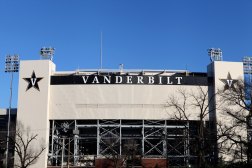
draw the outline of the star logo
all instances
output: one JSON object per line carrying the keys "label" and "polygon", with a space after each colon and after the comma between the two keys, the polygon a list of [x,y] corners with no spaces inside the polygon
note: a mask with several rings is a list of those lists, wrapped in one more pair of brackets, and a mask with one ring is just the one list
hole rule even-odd
{"label": "star logo", "polygon": [[30,78],[23,78],[27,83],[28,81],[28,87],[27,85],[26,91],[27,91],[31,88],[33,87],[34,88],[38,90],[39,91],[40,91],[39,87],[38,82],[44,78],[40,78],[36,77],[34,70]]}
{"label": "star logo", "polygon": [[234,89],[234,84],[239,80],[236,80],[232,79],[232,78],[229,72],[228,71],[227,79],[219,79],[225,84],[224,89],[225,92],[226,90],[231,88]]}

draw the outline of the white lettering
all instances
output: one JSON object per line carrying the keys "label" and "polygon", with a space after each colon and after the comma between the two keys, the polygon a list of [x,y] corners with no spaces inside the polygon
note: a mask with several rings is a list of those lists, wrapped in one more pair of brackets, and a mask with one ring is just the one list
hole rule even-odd
{"label": "white lettering", "polygon": [[116,77],[116,82],[114,83],[122,83],[122,76],[116,76],[115,79]]}
{"label": "white lettering", "polygon": [[171,84],[170,85],[174,83],[170,81],[170,77],[167,77],[167,84]]}
{"label": "white lettering", "polygon": [[99,77],[95,76],[92,83],[99,83],[98,78]]}
{"label": "white lettering", "polygon": [[111,83],[111,76],[104,76],[104,83]]}
{"label": "white lettering", "polygon": [[149,83],[147,84],[153,84],[154,82],[154,77],[152,76],[147,77],[149,78]]}
{"label": "white lettering", "polygon": [[82,76],[84,84],[85,83],[86,84],[89,77],[90,76]]}
{"label": "white lettering", "polygon": [[233,80],[227,80],[227,83],[229,87],[229,89],[232,85]]}
{"label": "white lettering", "polygon": [[137,83],[139,84],[139,83],[143,84],[143,76],[137,76],[137,81],[138,79]]}
{"label": "white lettering", "polygon": [[37,78],[31,78],[32,87],[33,86],[34,86],[36,82]]}
{"label": "white lettering", "polygon": [[[124,82],[125,82],[128,84],[133,84],[133,82],[136,84],[154,84],[156,81],[156,83],[161,85],[164,84],[163,81],[165,77],[163,76],[159,76],[155,78],[155,76],[147,76],[146,77],[148,77],[148,81],[144,81],[145,78],[145,76],[109,76],[111,75],[106,76],[91,76],[91,77],[91,79],[89,75],[85,76],[82,76],[83,83],[86,84],[90,82],[91,82],[94,84],[98,84],[103,82],[105,84],[111,84],[111,82],[115,82],[115,84],[120,84]],[[173,82],[178,82],[175,84],[181,85],[181,83],[183,79],[183,77],[175,77],[175,79],[176,81],[171,80],[174,78],[170,76],[166,77],[167,81],[166,83],[167,85],[171,85],[175,83]],[[37,78],[31,78],[31,83],[33,87],[37,82]],[[233,84],[233,80],[227,80],[227,84],[230,88]],[[134,78],[137,78],[137,81],[133,81]],[[98,80],[100,79],[101,81]],[[103,77],[103,79],[101,78]],[[113,79],[111,78],[113,77]]]}
{"label": "white lettering", "polygon": [[177,80],[178,81],[177,84],[181,84],[181,81],[182,77],[175,77]]}
{"label": "white lettering", "polygon": [[162,84],[162,77],[160,75],[159,80],[159,84]]}
{"label": "white lettering", "polygon": [[127,76],[127,83],[132,83],[132,76]]}

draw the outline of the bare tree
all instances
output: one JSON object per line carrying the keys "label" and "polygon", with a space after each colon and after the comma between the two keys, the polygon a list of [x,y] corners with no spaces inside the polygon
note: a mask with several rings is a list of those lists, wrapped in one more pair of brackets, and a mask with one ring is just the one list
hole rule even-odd
{"label": "bare tree", "polygon": [[202,88],[204,87],[199,86],[197,90],[191,91],[180,89],[176,92],[176,95],[171,95],[168,99],[167,103],[167,107],[170,111],[169,112],[170,119],[189,122],[194,116],[198,122],[197,130],[197,134],[192,137],[194,139],[194,143],[189,143],[188,148],[190,149],[193,147],[197,156],[197,166],[202,167],[206,166],[206,161],[205,159],[208,152],[206,152],[209,148],[213,148],[212,146],[217,144],[207,144],[216,141],[216,129],[214,128],[211,130],[206,128],[205,122],[209,120],[208,117],[210,113],[214,113],[216,109],[216,106],[212,106],[213,103],[215,103],[215,95],[207,89]]}
{"label": "bare tree", "polygon": [[132,139],[128,139],[130,140],[127,140],[126,144],[124,144],[122,151],[123,149],[123,155],[126,161],[126,167],[132,167],[132,168],[136,166],[140,166],[139,165],[141,161],[142,156],[138,154],[140,153],[138,146],[139,148],[139,144],[137,144],[136,140]]}
{"label": "bare tree", "polygon": [[29,129],[30,128],[25,129],[23,125],[21,123],[17,123],[17,126],[15,136],[15,140],[14,138],[10,138],[10,140],[14,145],[14,149],[16,157],[17,158],[15,162],[16,162],[14,166],[20,168],[27,168],[36,163],[36,162],[40,156],[46,148],[45,146],[41,145],[38,150],[34,148],[33,144],[36,140],[37,142],[38,134],[32,134]]}
{"label": "bare tree", "polygon": [[248,163],[250,163],[252,158],[252,151],[251,146],[252,148],[251,139],[251,124],[252,108],[251,99],[252,101],[251,83],[247,83],[242,80],[237,81],[228,88],[222,89],[220,94],[223,104],[225,104],[222,110],[223,114],[227,116],[230,120],[230,124],[218,123],[219,127],[218,131],[221,132],[221,144],[225,144],[227,151],[231,151],[233,154],[233,161],[239,160],[240,161],[247,160]]}
{"label": "bare tree", "polygon": [[117,149],[119,148],[119,144],[114,141],[114,139],[107,139],[106,143],[107,145],[107,151],[103,154],[105,157],[106,158],[105,163],[105,167],[119,168],[122,167],[125,161],[125,158],[120,155],[118,150]]}
{"label": "bare tree", "polygon": [[117,151],[118,147],[119,144],[115,141],[112,139],[107,139],[106,143],[107,145],[107,151],[102,155],[106,157],[105,158],[104,167],[118,168],[125,167],[129,168],[130,167],[135,167],[135,164],[136,166],[138,161],[140,164],[141,157],[138,153],[138,145],[134,139],[127,140],[127,142],[122,148],[122,154],[121,154]]}

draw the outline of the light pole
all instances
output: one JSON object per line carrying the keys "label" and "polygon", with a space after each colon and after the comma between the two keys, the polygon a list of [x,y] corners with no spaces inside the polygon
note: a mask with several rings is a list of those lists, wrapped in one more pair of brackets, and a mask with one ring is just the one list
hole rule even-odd
{"label": "light pole", "polygon": [[11,73],[10,90],[9,108],[8,111],[8,121],[7,132],[7,136],[6,153],[6,168],[8,167],[8,162],[9,148],[9,144],[10,128],[10,114],[11,110],[12,96],[12,88],[13,78],[13,74],[14,72],[18,72],[19,68],[19,56],[17,55],[7,55],[5,61],[5,72],[7,73]]}
{"label": "light pole", "polygon": [[243,65],[244,73],[245,75],[249,75],[249,80],[248,82],[244,82],[246,88],[245,92],[247,92],[249,93],[249,97],[245,99],[247,100],[245,101],[249,101],[250,103],[249,113],[247,117],[246,116],[247,133],[247,141],[248,139],[247,145],[248,149],[247,150],[247,161],[250,165],[252,162],[252,104],[251,106],[252,98],[251,100],[252,96],[252,78],[252,57],[250,56],[245,56],[243,59]]}

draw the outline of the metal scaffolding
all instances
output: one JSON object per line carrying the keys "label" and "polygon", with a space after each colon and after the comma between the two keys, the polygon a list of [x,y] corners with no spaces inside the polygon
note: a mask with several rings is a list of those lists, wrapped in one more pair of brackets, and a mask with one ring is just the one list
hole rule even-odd
{"label": "metal scaffolding", "polygon": [[[197,121],[185,121],[163,120],[50,120],[50,141],[48,165],[53,166],[94,166],[95,158],[106,158],[111,155],[118,156],[125,156],[129,150],[134,150],[134,154],[142,158],[165,158],[169,160],[169,164],[179,166],[188,165],[191,160],[195,159],[195,154],[190,149],[189,144],[194,141],[193,135],[198,132],[190,129],[196,129]],[[78,134],[73,134],[77,130]]]}

